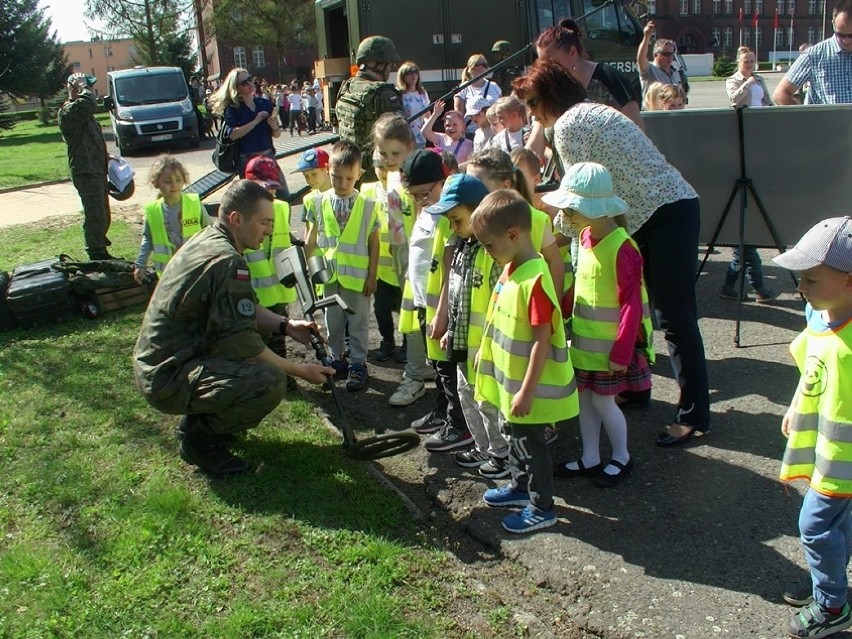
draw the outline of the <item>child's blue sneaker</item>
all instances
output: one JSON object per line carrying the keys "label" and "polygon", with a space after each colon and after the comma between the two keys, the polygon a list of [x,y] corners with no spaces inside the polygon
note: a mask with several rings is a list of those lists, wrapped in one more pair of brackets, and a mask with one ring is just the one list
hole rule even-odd
{"label": "child's blue sneaker", "polygon": [[529,503],[522,511],[505,517],[502,521],[503,528],[509,532],[519,534],[531,532],[555,525],[558,521],[553,506],[549,511],[542,510]]}
{"label": "child's blue sneaker", "polygon": [[491,507],[524,506],[530,503],[530,496],[528,492],[513,488],[510,483],[501,487],[489,489],[483,494],[483,500]]}

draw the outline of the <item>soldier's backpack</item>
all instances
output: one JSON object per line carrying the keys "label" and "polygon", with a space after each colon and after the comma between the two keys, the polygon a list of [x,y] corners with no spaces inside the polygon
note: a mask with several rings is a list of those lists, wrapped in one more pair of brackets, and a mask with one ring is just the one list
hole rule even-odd
{"label": "soldier's backpack", "polygon": [[67,275],[56,268],[65,255],[17,267],[13,270],[10,283],[6,292],[6,303],[20,326],[27,327],[65,321],[71,318],[76,311],[75,301]]}
{"label": "soldier's backpack", "polygon": [[358,78],[350,78],[341,87],[335,107],[335,111],[338,123],[338,131],[341,139],[354,143],[363,152],[362,165],[366,168],[372,167],[372,145],[371,129],[378,116],[375,104],[376,98],[381,90],[394,87],[386,83],[369,81]]}

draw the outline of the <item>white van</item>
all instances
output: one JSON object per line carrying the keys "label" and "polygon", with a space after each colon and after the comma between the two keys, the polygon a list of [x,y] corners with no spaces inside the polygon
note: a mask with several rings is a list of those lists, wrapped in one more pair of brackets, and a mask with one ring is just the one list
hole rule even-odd
{"label": "white van", "polygon": [[122,155],[139,148],[186,141],[194,148],[199,146],[198,121],[185,77],[181,69],[177,67],[138,67],[131,69],[108,72],[108,94],[104,99],[105,107],[109,110],[116,143]]}

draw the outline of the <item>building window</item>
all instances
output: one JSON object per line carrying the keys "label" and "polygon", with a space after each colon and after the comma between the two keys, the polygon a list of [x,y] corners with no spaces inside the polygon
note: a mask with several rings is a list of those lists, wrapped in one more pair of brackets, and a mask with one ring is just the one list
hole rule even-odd
{"label": "building window", "polygon": [[788,9],[787,13],[791,16],[795,14],[795,0],[788,0]]}
{"label": "building window", "polygon": [[813,45],[815,42],[815,28],[813,27],[809,27],[808,30],[808,39],[807,41],[809,45]]}
{"label": "building window", "polygon": [[721,29],[717,27],[712,29],[712,47],[716,48],[720,47],[721,43]]}
{"label": "building window", "polygon": [[252,52],[253,60],[253,64],[255,68],[265,68],[265,56],[263,48],[260,46],[255,46]]}
{"label": "building window", "polygon": [[72,66],[75,72],[79,72],[81,68],[81,63],[78,61],[76,61],[72,63]]}
{"label": "building window", "polygon": [[794,30],[792,26],[789,27],[787,27],[786,32],[787,35],[786,40],[786,44],[790,45],[791,47],[794,41]]}
{"label": "building window", "polygon": [[751,4],[751,0],[744,0],[744,13],[747,18],[751,16],[752,14]]}
{"label": "building window", "polygon": [[679,11],[680,15],[688,15],[689,9],[689,4],[688,0],[680,0],[679,7]]}
{"label": "building window", "polygon": [[240,46],[236,46],[233,50],[234,56],[234,64],[236,67],[245,68],[247,64],[245,47]]}
{"label": "building window", "polygon": [[93,59],[93,51],[91,47],[89,49],[89,55],[90,59]]}
{"label": "building window", "polygon": [[693,15],[701,15],[701,0],[693,0],[692,5],[692,11]]}
{"label": "building window", "polygon": [[656,10],[656,0],[650,0],[648,3],[648,11],[649,15],[654,15],[657,13]]}
{"label": "building window", "polygon": [[742,29],[742,46],[751,46],[751,30],[748,26]]}
{"label": "building window", "polygon": [[763,15],[763,0],[755,0],[754,5],[754,10],[757,15]]}
{"label": "building window", "polygon": [[733,13],[733,0],[725,0],[725,14],[730,15],[734,14]]}
{"label": "building window", "polygon": [[106,57],[110,57],[113,56],[112,48],[110,46],[106,46],[108,47],[105,47],[105,55]]}
{"label": "building window", "polygon": [[809,0],[808,3],[808,14],[811,15],[815,15],[816,13],[816,0]]}
{"label": "building window", "polygon": [[754,39],[755,47],[760,47],[763,43],[763,29],[764,28],[760,27],[755,28]]}
{"label": "building window", "polygon": [[712,11],[714,15],[717,15],[721,13],[721,0],[713,0],[712,5]]}
{"label": "building window", "polygon": [[724,31],[724,41],[723,46],[727,48],[732,47],[733,43],[733,29],[730,27],[726,27]]}
{"label": "building window", "polygon": [[784,0],[777,0],[776,7],[776,11],[779,15],[784,13]]}
{"label": "building window", "polygon": [[775,29],[774,32],[774,41],[776,46],[784,46],[784,29]]}

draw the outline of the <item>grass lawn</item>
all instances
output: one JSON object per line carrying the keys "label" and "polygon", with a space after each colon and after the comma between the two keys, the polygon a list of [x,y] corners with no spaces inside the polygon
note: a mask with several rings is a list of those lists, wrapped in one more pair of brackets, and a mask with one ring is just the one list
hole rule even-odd
{"label": "grass lawn", "polygon": [[[236,448],[258,470],[245,476],[210,481],[178,459],[173,432],[177,419],[153,411],[135,390],[129,360],[143,311],[138,308],[49,327],[0,333],[0,462],[3,472],[0,515],[0,638],[199,638],[298,637],[394,638],[471,637],[454,620],[458,606],[491,609],[462,579],[456,558],[430,545],[396,496],[372,478],[364,466],[342,457],[339,437],[325,429],[313,412],[311,403],[295,392]],[[67,225],[51,223],[48,231],[25,226],[0,230],[0,270],[79,246],[80,228],[71,217]],[[135,255],[139,232],[116,220],[110,232],[116,254]],[[499,616],[491,615],[494,636],[502,636]]]}
{"label": "grass lawn", "polygon": [[[59,132],[58,124],[45,126],[34,120],[19,121],[12,130],[0,133],[0,189],[35,183],[69,178],[67,159],[67,148]],[[103,127],[109,127],[109,114],[103,113],[96,116]]]}

